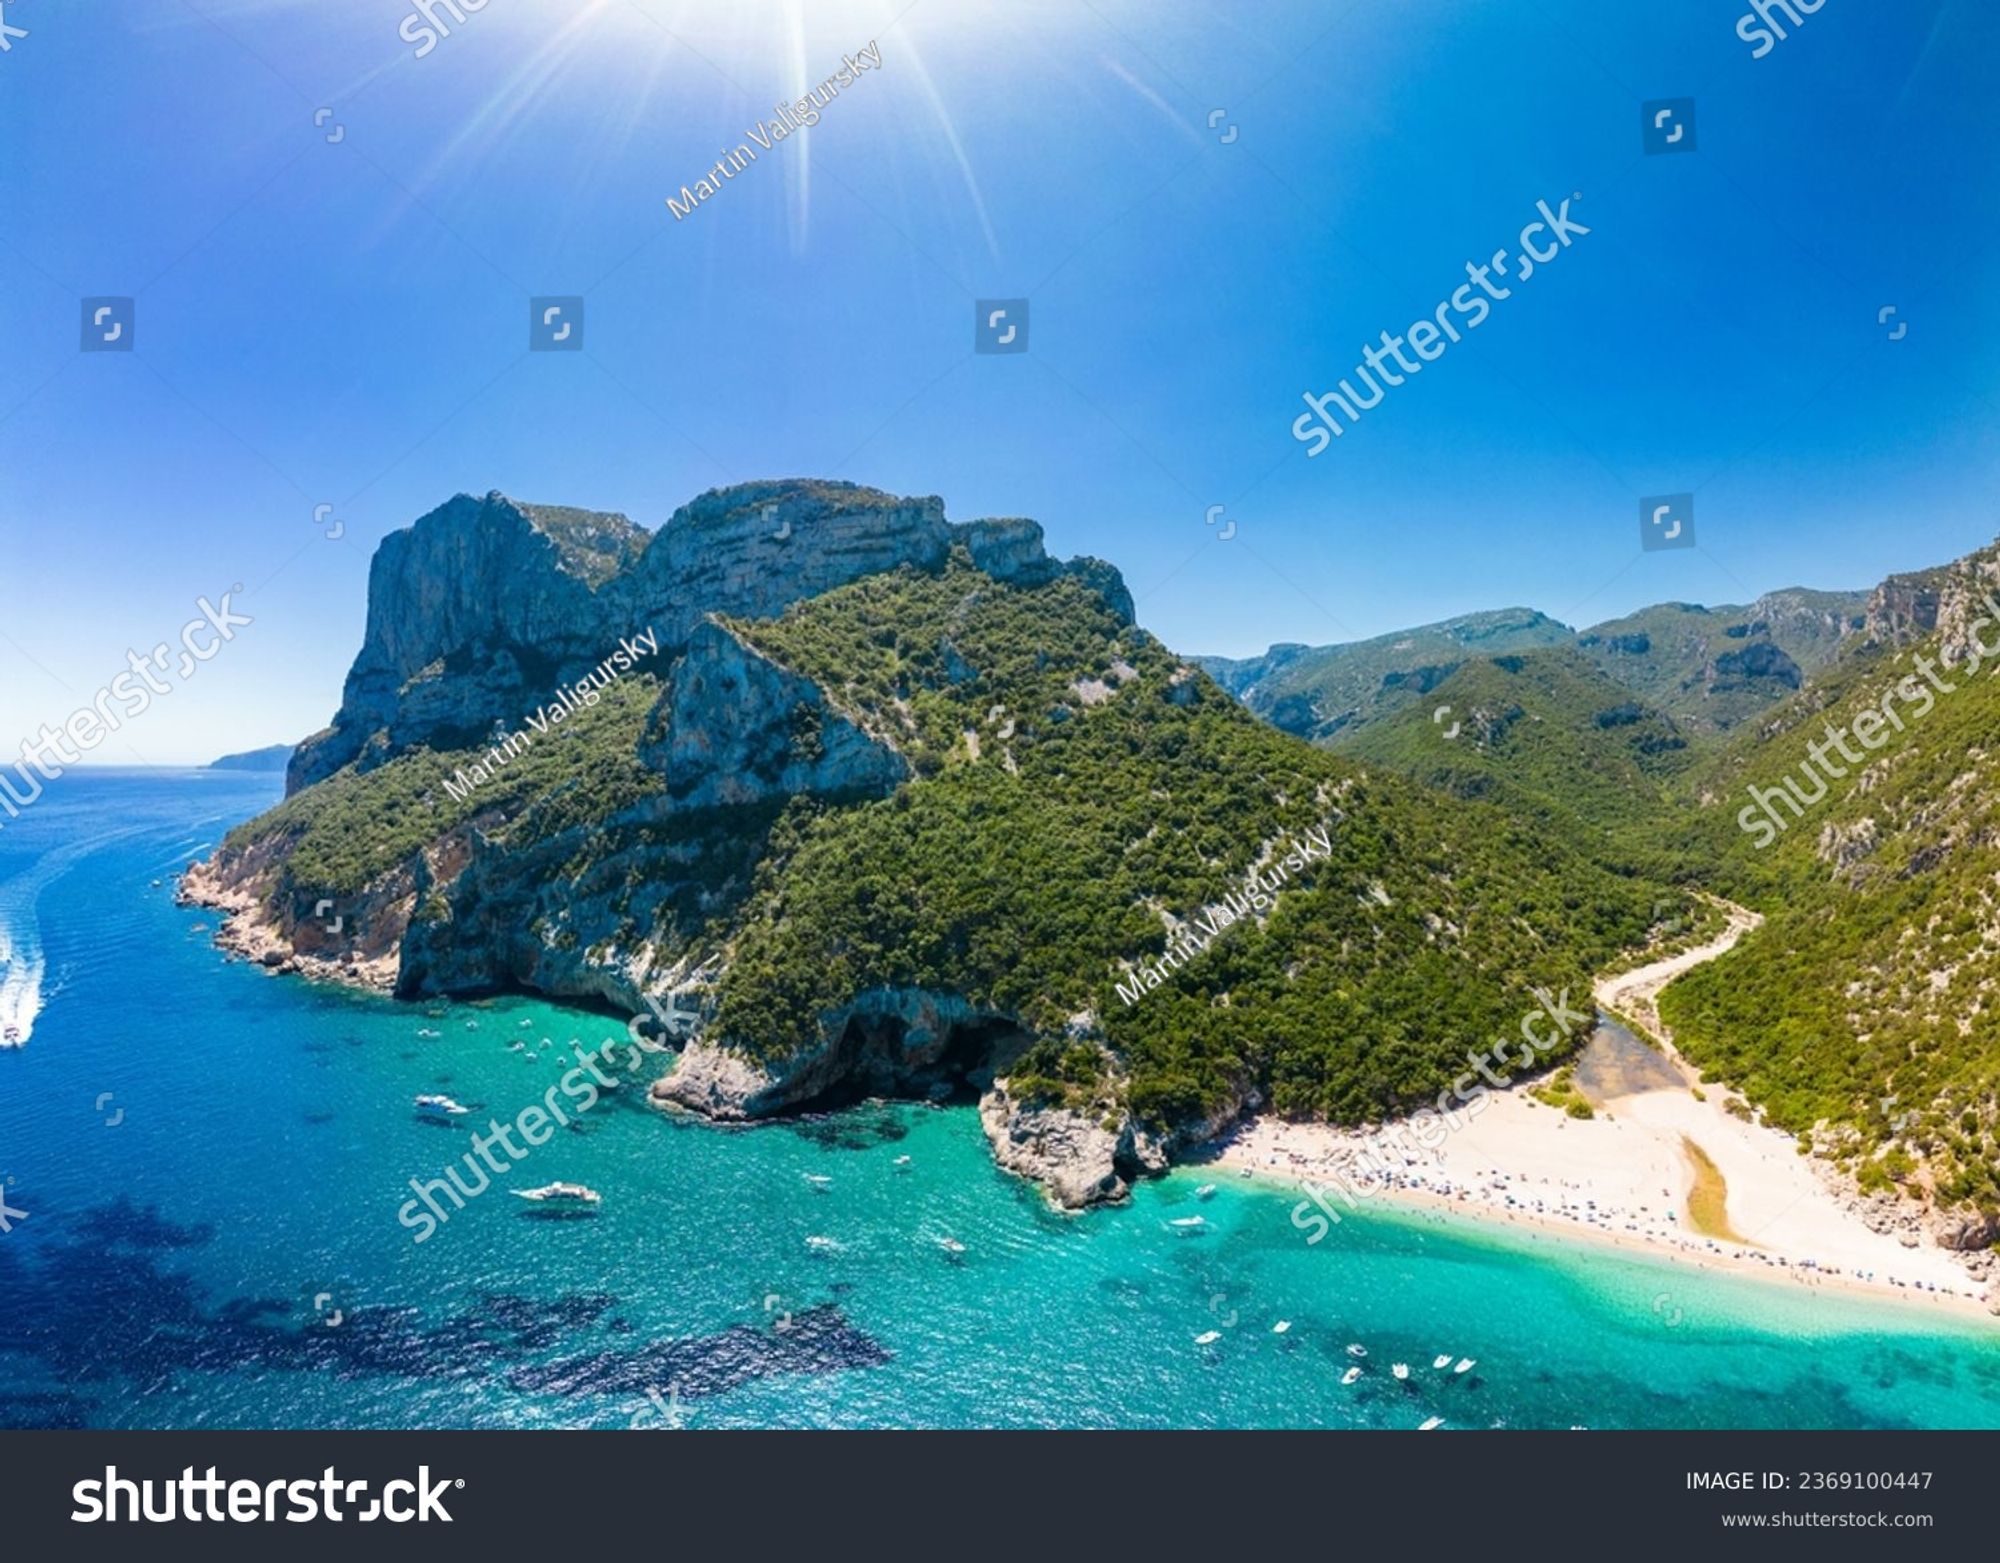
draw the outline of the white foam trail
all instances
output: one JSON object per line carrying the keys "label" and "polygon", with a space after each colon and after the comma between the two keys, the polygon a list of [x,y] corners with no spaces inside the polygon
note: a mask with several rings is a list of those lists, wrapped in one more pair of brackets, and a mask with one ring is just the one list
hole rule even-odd
{"label": "white foam trail", "polygon": [[11,904],[0,908],[0,1047],[20,1047],[34,1032],[34,1018],[42,1012],[42,975],[48,971],[48,961],[42,960],[42,930],[34,914],[34,899],[28,897],[25,917],[16,914]]}
{"label": "white foam trail", "polygon": [[23,1046],[32,1033],[33,1023],[40,1012],[42,981],[47,967],[40,948],[38,927],[33,918],[31,908],[26,930],[31,944],[24,948],[18,944],[14,930],[0,924],[0,1047]]}
{"label": "white foam trail", "polygon": [[43,982],[47,973],[36,906],[42,892],[83,857],[117,841],[139,833],[148,827],[132,826],[61,846],[43,855],[28,870],[0,882],[0,1048],[26,1045],[44,1005]]}

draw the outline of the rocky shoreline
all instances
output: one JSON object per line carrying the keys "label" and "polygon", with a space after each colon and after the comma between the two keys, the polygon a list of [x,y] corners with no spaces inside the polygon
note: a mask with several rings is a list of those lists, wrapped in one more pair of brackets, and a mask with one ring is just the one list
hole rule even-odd
{"label": "rocky shoreline", "polygon": [[212,862],[190,864],[175,887],[175,904],[210,909],[220,914],[214,942],[228,956],[251,963],[275,975],[298,975],[313,980],[341,983],[385,995],[394,994],[400,961],[395,950],[370,956],[352,947],[336,955],[300,950],[277,922],[269,917],[251,891],[226,884],[215,871]]}

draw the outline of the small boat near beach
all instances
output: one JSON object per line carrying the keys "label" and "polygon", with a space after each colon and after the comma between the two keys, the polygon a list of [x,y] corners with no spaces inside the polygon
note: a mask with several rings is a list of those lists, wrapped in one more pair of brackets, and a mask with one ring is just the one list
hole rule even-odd
{"label": "small boat near beach", "polygon": [[1280,1319],[1273,1324],[1272,1333],[1278,1335],[1283,1335],[1291,1329],[1291,1321],[1284,1319]]}
{"label": "small boat near beach", "polygon": [[1408,1380],[1410,1369],[1407,1363],[1394,1363],[1392,1367],[1392,1374],[1399,1381]]}
{"label": "small boat near beach", "polygon": [[832,1179],[829,1175],[808,1173],[802,1175],[805,1182],[812,1186],[817,1192],[825,1192],[831,1185]]}
{"label": "small boat near beach", "polygon": [[585,1185],[558,1181],[538,1188],[526,1190],[510,1190],[516,1197],[533,1202],[592,1205],[600,1204],[602,1195]]}
{"label": "small boat near beach", "polygon": [[1205,1217],[1197,1216],[1172,1219],[1168,1222],[1168,1226],[1176,1230],[1179,1235],[1192,1235],[1206,1227]]}
{"label": "small boat near beach", "polygon": [[815,1253],[835,1253],[841,1251],[842,1245],[829,1236],[813,1235],[805,1239],[806,1246]]}
{"label": "small boat near beach", "polygon": [[1362,1371],[1360,1367],[1354,1366],[1344,1372],[1340,1381],[1343,1385],[1352,1385],[1361,1375]]}
{"label": "small boat near beach", "polygon": [[1460,1358],[1453,1369],[1454,1374],[1464,1374],[1476,1365],[1476,1359],[1468,1358]]}
{"label": "small boat near beach", "polygon": [[894,1160],[893,1165],[899,1169],[905,1169],[910,1165],[912,1160],[911,1156],[907,1154],[897,1156]]}
{"label": "small boat near beach", "polygon": [[419,1114],[442,1118],[467,1114],[471,1110],[445,1094],[423,1094],[416,1097],[413,1104]]}
{"label": "small boat near beach", "polygon": [[1211,1183],[1199,1186],[1195,1191],[1195,1198],[1203,1200],[1209,1199],[1216,1192],[1216,1185]]}
{"label": "small boat near beach", "polygon": [[1367,1348],[1359,1343],[1353,1343],[1346,1346],[1346,1351],[1349,1356],[1359,1359],[1368,1356]]}
{"label": "small boat near beach", "polygon": [[952,1237],[947,1236],[938,1239],[938,1245],[945,1253],[956,1256],[964,1254],[967,1246]]}
{"label": "small boat near beach", "polygon": [[1212,1345],[1220,1339],[1220,1331],[1211,1329],[1195,1337],[1195,1344],[1202,1346]]}
{"label": "small boat near beach", "polygon": [[1433,1366],[1435,1370],[1442,1370],[1450,1366],[1452,1359],[1451,1353],[1437,1355],[1434,1359]]}
{"label": "small boat near beach", "polygon": [[419,1028],[416,1034],[419,1038],[430,1039],[438,1038],[442,1033],[432,1028]]}
{"label": "small boat near beach", "polygon": [[1432,1430],[1442,1425],[1443,1417],[1434,1415],[1426,1419],[1419,1426],[1418,1430]]}

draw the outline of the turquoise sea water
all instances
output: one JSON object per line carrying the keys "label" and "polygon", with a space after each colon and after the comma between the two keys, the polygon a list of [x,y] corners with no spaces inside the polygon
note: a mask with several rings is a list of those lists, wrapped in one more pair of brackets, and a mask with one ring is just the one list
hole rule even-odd
{"label": "turquoise sea water", "polygon": [[[1450,1427],[2000,1426],[2000,1331],[1924,1321],[1913,1305],[1868,1303],[1420,1218],[1351,1218],[1315,1247],[1289,1221],[1298,1194],[1196,1169],[1140,1188],[1130,1206],[1065,1219],[993,1166],[970,1107],[878,1103],[807,1121],[731,1130],[669,1120],[643,1106],[643,1078],[605,1099],[419,1245],[397,1218],[413,1177],[432,1178],[469,1147],[469,1131],[417,1121],[411,1097],[438,1089],[505,1121],[539,1099],[570,1064],[561,1045],[619,1036],[617,1020],[527,999],[414,1007],[264,975],[215,951],[212,914],[171,904],[173,872],[278,795],[276,778],[161,772],[71,776],[0,834],[0,921],[17,1012],[40,1006],[27,1047],[0,1053],[0,1182],[12,1230],[0,1236],[0,1426],[873,1426],[1411,1427],[1436,1414]],[[578,1180],[604,1193],[598,1214],[552,1220],[502,1190]],[[1350,1341],[1367,1347],[1361,1380],[1343,1387]],[[1478,1359],[1464,1376],[1431,1369],[1440,1352]],[[1167,1222],[1198,1211],[1207,1229],[1183,1238]]]}

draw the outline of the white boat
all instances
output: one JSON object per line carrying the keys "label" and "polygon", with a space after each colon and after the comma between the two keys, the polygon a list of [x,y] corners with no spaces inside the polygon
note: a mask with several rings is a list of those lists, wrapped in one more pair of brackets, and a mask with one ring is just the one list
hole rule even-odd
{"label": "white boat", "polygon": [[1291,1321],[1282,1319],[1275,1322],[1272,1328],[1272,1333],[1280,1335],[1287,1333],[1291,1327]]}
{"label": "white boat", "polygon": [[1399,1381],[1408,1379],[1410,1371],[1408,1364],[1404,1363],[1394,1363],[1392,1367],[1392,1374]]}
{"label": "white boat", "polygon": [[414,1106],[419,1113],[437,1116],[456,1116],[466,1114],[471,1110],[447,1095],[439,1094],[423,1094],[414,1098]]}
{"label": "white boat", "polygon": [[469,1020],[465,1022],[465,1029],[478,1029],[478,1022],[475,1020]]}
{"label": "white boat", "polygon": [[1216,1190],[1216,1184],[1203,1184],[1195,1190],[1195,1197],[1204,1200],[1210,1198]]}
{"label": "white boat", "polygon": [[966,1245],[953,1238],[947,1236],[939,1239],[939,1247],[949,1254],[958,1255],[966,1253]]}
{"label": "white boat", "polygon": [[1364,1358],[1368,1355],[1366,1347],[1358,1343],[1353,1343],[1346,1347],[1347,1354],[1355,1358]]}
{"label": "white boat", "polygon": [[416,1034],[419,1038],[433,1039],[438,1037],[442,1034],[435,1029],[429,1028],[420,1028]]}
{"label": "white boat", "polygon": [[1169,1220],[1168,1225],[1184,1234],[1192,1233],[1206,1227],[1205,1218],[1197,1215]]}
{"label": "white boat", "polygon": [[591,1205],[600,1203],[602,1195],[584,1185],[557,1181],[541,1187],[527,1190],[509,1190],[517,1197],[533,1202],[569,1203]]}
{"label": "white boat", "polygon": [[1220,1331],[1214,1330],[1209,1330],[1195,1338],[1195,1344],[1202,1346],[1211,1345],[1220,1339]]}
{"label": "white boat", "polygon": [[841,1246],[835,1239],[826,1236],[815,1235],[805,1238],[806,1246],[815,1252],[828,1253],[841,1251]]}
{"label": "white boat", "polygon": [[1452,1358],[1449,1353],[1439,1355],[1434,1358],[1433,1367],[1437,1370],[1443,1370],[1451,1364]]}
{"label": "white boat", "polygon": [[518,1027],[524,1029],[532,1027],[533,1023],[532,1019],[524,1018],[517,1022]]}
{"label": "white boat", "polygon": [[823,1191],[832,1185],[831,1175],[807,1173],[802,1175],[805,1181],[819,1191]]}
{"label": "white boat", "polygon": [[1460,1358],[1452,1370],[1456,1374],[1463,1374],[1475,1366],[1476,1359],[1466,1358]]}
{"label": "white boat", "polygon": [[1344,1372],[1340,1381],[1344,1385],[1351,1385],[1360,1377],[1362,1370],[1357,1366],[1353,1366]]}
{"label": "white boat", "polygon": [[1418,1430],[1432,1430],[1442,1425],[1443,1417],[1433,1415],[1421,1423]]}

